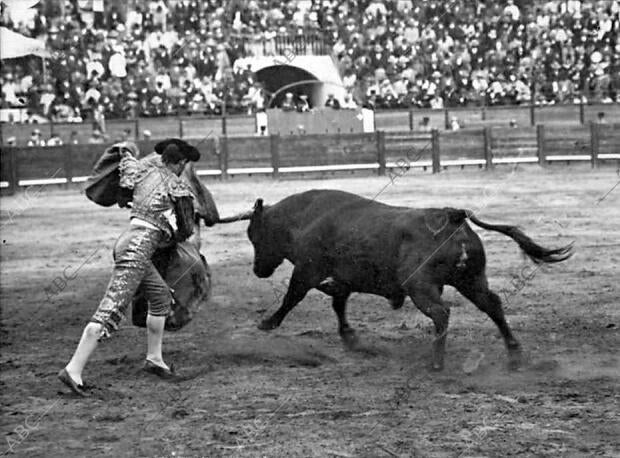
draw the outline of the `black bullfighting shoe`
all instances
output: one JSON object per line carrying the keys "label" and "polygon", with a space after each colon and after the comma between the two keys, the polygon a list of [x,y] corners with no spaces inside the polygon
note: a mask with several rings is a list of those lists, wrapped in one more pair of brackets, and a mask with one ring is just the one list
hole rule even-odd
{"label": "black bullfighting shoe", "polygon": [[170,363],[170,369],[167,369],[152,362],[146,359],[142,370],[150,374],[156,375],[162,379],[171,380],[176,380],[180,378],[178,374],[175,372],[174,365]]}
{"label": "black bullfighting shoe", "polygon": [[58,373],[58,377],[61,382],[71,389],[71,391],[80,396],[85,397],[89,395],[84,391],[85,387],[76,383],[65,369],[63,369]]}

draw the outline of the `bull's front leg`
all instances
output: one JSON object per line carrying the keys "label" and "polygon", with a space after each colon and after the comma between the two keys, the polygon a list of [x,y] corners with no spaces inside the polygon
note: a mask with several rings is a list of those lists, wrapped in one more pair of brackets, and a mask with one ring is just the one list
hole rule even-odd
{"label": "bull's front leg", "polygon": [[305,296],[310,289],[315,286],[310,286],[309,277],[296,267],[293,271],[289,284],[288,289],[283,299],[282,304],[278,310],[269,317],[263,320],[259,323],[258,328],[265,331],[269,331],[279,327],[286,316]]}

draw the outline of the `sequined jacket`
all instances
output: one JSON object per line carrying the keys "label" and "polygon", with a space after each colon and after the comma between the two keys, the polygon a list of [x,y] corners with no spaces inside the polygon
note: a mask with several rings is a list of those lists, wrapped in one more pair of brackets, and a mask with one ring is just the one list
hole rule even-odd
{"label": "sequined jacket", "polygon": [[149,156],[139,161],[130,154],[124,153],[119,164],[120,180],[120,187],[133,190],[131,217],[137,217],[152,224],[166,233],[169,238],[175,238],[175,232],[180,227],[193,226],[192,213],[188,222],[178,221],[179,213],[177,208],[182,201],[191,203],[193,198],[191,190],[182,180],[165,166],[158,155],[156,158]]}

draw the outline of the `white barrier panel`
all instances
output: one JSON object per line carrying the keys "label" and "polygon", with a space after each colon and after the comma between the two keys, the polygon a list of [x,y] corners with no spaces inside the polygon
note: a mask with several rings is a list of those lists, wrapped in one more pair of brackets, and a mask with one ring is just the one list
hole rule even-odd
{"label": "white barrier panel", "polygon": [[458,159],[454,160],[447,160],[441,161],[440,159],[440,165],[443,166],[450,166],[473,165],[484,165],[486,164],[486,160],[482,159]]}
{"label": "white barrier panel", "polygon": [[199,176],[217,176],[222,174],[221,170],[197,170],[196,173]]}
{"label": "white barrier panel", "polygon": [[62,184],[67,183],[67,178],[51,178],[49,179],[41,179],[19,180],[18,182],[18,186],[26,186],[39,185],[58,184]]}
{"label": "white barrier panel", "polygon": [[433,162],[428,160],[422,161],[410,161],[407,159],[403,158],[402,163],[394,162],[386,162],[386,168],[396,168],[417,167],[431,167]]}
{"label": "white barrier panel", "polygon": [[241,174],[248,174],[269,173],[273,173],[273,170],[274,171],[272,167],[258,167],[254,168],[232,168],[227,170],[228,175]]}
{"label": "white barrier panel", "polygon": [[[367,163],[363,164],[344,164],[317,166],[295,166],[278,168],[278,172],[285,173],[300,173],[355,170],[376,170],[380,167],[378,163]],[[227,170],[228,175],[253,174],[272,174],[275,170],[271,167],[257,167],[253,168],[232,168]],[[19,180],[17,185],[22,187],[36,185],[65,184],[68,180],[64,178],[39,179]],[[386,169],[424,167],[432,167],[432,160],[410,162],[403,159],[403,163],[393,162],[386,162]],[[486,165],[486,159],[457,159],[455,160],[445,160],[440,163],[441,167],[466,165],[473,166]],[[538,157],[524,157],[492,158],[493,164],[538,163]],[[550,155],[544,158],[548,161],[591,161],[591,155]],[[196,170],[197,176],[220,176],[223,172],[214,169]],[[598,160],[620,160],[620,154],[610,153],[612,154],[598,154]],[[82,183],[88,180],[90,176],[78,176],[71,179],[71,183]],[[0,184],[0,188],[9,188],[9,182],[3,180]]]}
{"label": "white barrier panel", "polygon": [[588,155],[548,155],[550,156],[546,156],[546,160],[549,161],[590,161],[592,156]]}
{"label": "white barrier panel", "polygon": [[278,171],[283,173],[300,172],[310,172],[333,171],[360,170],[370,170],[379,168],[379,164],[375,163],[371,164],[348,164],[336,165],[314,166],[305,166],[283,167],[279,168]]}
{"label": "white barrier panel", "polygon": [[516,157],[512,158],[493,158],[492,161],[493,164],[505,164],[526,163],[534,163],[538,162],[538,158],[536,157]]}

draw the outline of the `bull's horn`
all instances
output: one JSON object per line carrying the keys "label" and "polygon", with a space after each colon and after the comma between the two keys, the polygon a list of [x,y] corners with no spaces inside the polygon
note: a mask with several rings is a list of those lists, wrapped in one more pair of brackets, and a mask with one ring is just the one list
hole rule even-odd
{"label": "bull's horn", "polygon": [[248,220],[252,217],[253,211],[247,211],[233,216],[220,218],[217,222],[218,223],[230,223],[239,221],[244,220]]}

